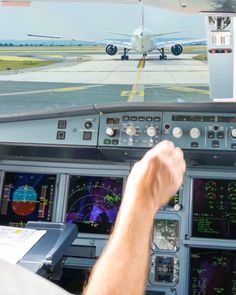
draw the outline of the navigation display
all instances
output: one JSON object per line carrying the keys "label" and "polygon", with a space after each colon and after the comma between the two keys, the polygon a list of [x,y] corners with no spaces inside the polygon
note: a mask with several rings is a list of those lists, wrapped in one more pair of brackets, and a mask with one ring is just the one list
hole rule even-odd
{"label": "navigation display", "polygon": [[108,177],[86,176],[70,176],[70,180],[68,202],[66,218],[66,222],[77,224],[79,232],[90,233],[109,234],[114,224],[120,205],[122,196],[123,178],[121,177]]}
{"label": "navigation display", "polygon": [[227,250],[209,249],[196,249],[191,249],[190,268],[190,274],[189,295],[196,295],[200,294],[213,295],[217,294],[228,295],[236,295],[236,251]]}
{"label": "navigation display", "polygon": [[230,239],[236,239],[236,180],[202,179],[193,179],[193,211],[192,232],[192,236],[197,237],[215,238]]}
{"label": "navigation display", "polygon": [[26,173],[6,172],[5,174],[0,201],[0,225],[23,226],[29,221],[51,221],[56,181],[56,175],[50,175],[31,173]]}

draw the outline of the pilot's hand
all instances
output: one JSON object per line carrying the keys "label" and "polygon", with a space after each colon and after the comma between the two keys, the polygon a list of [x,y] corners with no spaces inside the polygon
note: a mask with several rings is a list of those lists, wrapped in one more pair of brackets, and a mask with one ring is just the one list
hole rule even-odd
{"label": "pilot's hand", "polygon": [[154,214],[161,207],[169,201],[171,197],[177,192],[183,182],[183,178],[186,168],[186,164],[184,159],[182,150],[169,141],[163,141],[147,152],[141,160],[134,165],[128,178],[124,198],[124,203],[133,205],[135,204],[149,210]]}

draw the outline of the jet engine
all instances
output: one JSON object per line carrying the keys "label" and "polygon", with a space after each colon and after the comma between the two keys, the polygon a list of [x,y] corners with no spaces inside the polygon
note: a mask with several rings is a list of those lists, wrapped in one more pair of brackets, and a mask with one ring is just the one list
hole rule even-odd
{"label": "jet engine", "polygon": [[109,55],[115,55],[116,54],[118,49],[117,48],[117,47],[111,44],[110,44],[106,46],[106,53]]}
{"label": "jet engine", "polygon": [[177,44],[171,47],[171,53],[176,56],[180,55],[183,51],[183,49],[182,45],[178,44]]}

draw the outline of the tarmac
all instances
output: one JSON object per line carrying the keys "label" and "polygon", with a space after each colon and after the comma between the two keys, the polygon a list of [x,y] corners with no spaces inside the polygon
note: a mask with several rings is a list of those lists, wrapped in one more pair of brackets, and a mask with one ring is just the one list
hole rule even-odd
{"label": "tarmac", "polygon": [[[4,104],[5,108],[10,105],[15,107],[27,109],[57,105],[58,106],[74,106],[87,104],[117,102],[141,102],[148,101],[181,102],[209,101],[208,68],[206,61],[193,60],[193,54],[183,54],[177,57],[168,54],[168,59],[160,62],[158,54],[151,54],[143,60],[139,54],[130,54],[130,59],[122,62],[119,55],[113,56],[94,52],[78,56],[74,53],[66,54],[66,51],[61,57],[59,62],[48,66],[14,71],[13,70],[5,71],[0,74],[0,103]],[[38,53],[31,52],[32,56],[38,57]],[[58,58],[55,54],[53,58]]]}

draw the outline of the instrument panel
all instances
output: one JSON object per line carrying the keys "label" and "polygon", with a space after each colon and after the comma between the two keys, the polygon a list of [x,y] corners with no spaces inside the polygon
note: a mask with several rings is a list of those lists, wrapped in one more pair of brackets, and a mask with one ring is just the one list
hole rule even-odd
{"label": "instrument panel", "polygon": [[[150,244],[150,259],[146,293],[154,295],[172,295],[235,294],[235,284],[236,222],[236,175],[235,168],[236,130],[236,117],[233,108],[229,107],[225,112],[219,110],[211,112],[210,107],[204,112],[192,108],[184,111],[180,105],[171,108],[153,108],[142,110],[138,108],[110,110],[102,109],[85,114],[64,114],[59,116],[22,120],[18,122],[0,122],[0,224],[23,226],[29,220],[38,220],[74,223],[78,226],[78,236],[73,245],[72,255],[65,259],[64,267],[68,269],[83,269],[90,268],[101,254],[112,231],[122,198],[125,183],[132,165],[150,148],[161,141],[167,139],[173,141],[175,145],[183,148],[188,165],[183,185],[167,204],[157,212],[153,222],[152,240]],[[230,274],[226,280],[219,280],[226,272]],[[193,166],[190,160],[199,159]]]}

